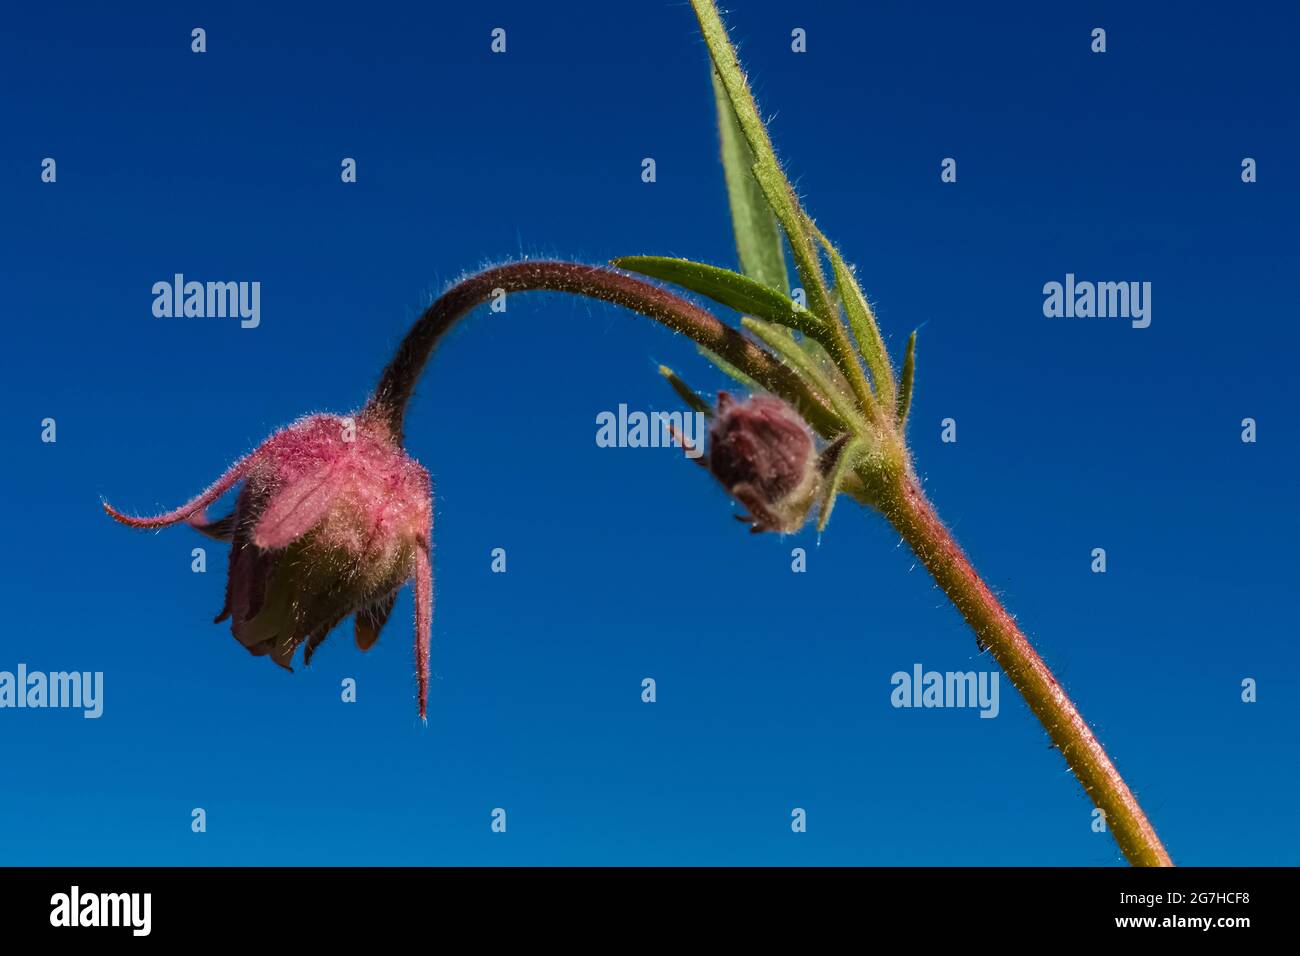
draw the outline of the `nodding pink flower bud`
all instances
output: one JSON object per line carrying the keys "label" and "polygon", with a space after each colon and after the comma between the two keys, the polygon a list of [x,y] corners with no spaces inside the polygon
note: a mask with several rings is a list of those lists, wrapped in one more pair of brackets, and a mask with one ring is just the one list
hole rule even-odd
{"label": "nodding pink flower bud", "polygon": [[709,469],[728,491],[750,511],[751,531],[758,532],[771,530],[786,533],[797,531],[808,518],[819,480],[816,447],[809,427],[792,407],[775,396],[758,395],[738,403],[727,392],[719,392],[716,410],[709,429]]}
{"label": "nodding pink flower bud", "polygon": [[[305,642],[304,663],[341,619],[353,614],[357,647],[367,651],[376,641],[393,607],[397,591],[409,579],[415,582],[415,649],[420,717],[426,716],[432,596],[430,551],[432,520],[431,483],[427,471],[404,452],[381,417],[361,414],[355,419],[326,414],[307,416],[275,434],[233,466],[202,494],[171,512],[152,517],[128,517],[104,503],[105,510],[118,521],[136,528],[157,528],[185,522],[212,538],[232,541],[225,604],[216,621],[230,618],[233,635],[254,655],[266,655],[288,670],[298,647]],[[233,514],[210,522],[203,510],[242,479]]]}

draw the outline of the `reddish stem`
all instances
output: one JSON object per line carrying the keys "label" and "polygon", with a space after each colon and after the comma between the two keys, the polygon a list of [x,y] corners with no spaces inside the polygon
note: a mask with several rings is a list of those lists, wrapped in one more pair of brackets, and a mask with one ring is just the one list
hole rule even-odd
{"label": "reddish stem", "polygon": [[660,287],[610,269],[558,261],[524,261],[491,268],[461,281],[438,298],[415,322],[384,371],[366,412],[385,417],[400,441],[405,412],[416,383],[435,345],[455,322],[477,306],[500,294],[536,290],[578,294],[623,306],[685,334],[767,388],[793,402],[809,422],[825,434],[835,429],[837,420],[821,396],[813,395],[791,369],[733,328],[691,302]]}
{"label": "reddish stem", "polygon": [[1105,812],[1106,824],[1130,864],[1147,866],[1173,866],[1172,861],[1130,789],[1071,700],[1005,608],[979,576],[948,529],[943,524],[913,475],[908,473],[884,512],[1000,665],[1040,721],[1095,804]]}

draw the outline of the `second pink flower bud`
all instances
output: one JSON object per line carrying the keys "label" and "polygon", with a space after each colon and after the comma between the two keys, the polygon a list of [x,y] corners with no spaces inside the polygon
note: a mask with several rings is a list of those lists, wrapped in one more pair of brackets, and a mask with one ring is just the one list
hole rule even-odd
{"label": "second pink flower bud", "polygon": [[816,496],[820,478],[814,436],[806,423],[789,404],[771,395],[757,395],[738,403],[728,392],[719,392],[715,413],[709,428],[708,468],[715,477],[748,511],[752,531],[796,532],[806,522]]}

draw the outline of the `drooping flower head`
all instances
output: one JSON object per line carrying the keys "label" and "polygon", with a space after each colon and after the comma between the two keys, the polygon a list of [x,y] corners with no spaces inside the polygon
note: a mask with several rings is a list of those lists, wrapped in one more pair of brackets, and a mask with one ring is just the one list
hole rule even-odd
{"label": "drooping flower head", "polygon": [[[114,519],[136,528],[158,528],[185,522],[211,537],[231,542],[226,598],[217,622],[230,618],[233,635],[254,655],[266,655],[288,670],[299,646],[305,643],[304,663],[340,620],[353,614],[356,645],[365,651],[374,644],[392,608],[398,590],[407,580],[415,580],[415,649],[420,717],[426,714],[432,598],[431,545],[432,514],[431,483],[427,471],[404,452],[383,417],[362,412],[355,419],[326,414],[310,415],[274,434],[197,497],[173,511],[152,517],[128,517],[105,503],[104,508]],[[242,480],[233,514],[210,521],[204,509]]]}
{"label": "drooping flower head", "polygon": [[716,408],[709,429],[708,468],[726,489],[749,510],[752,531],[796,532],[806,521],[815,497],[819,480],[815,442],[809,427],[792,407],[777,397],[760,394],[738,403],[726,392],[719,392]]}

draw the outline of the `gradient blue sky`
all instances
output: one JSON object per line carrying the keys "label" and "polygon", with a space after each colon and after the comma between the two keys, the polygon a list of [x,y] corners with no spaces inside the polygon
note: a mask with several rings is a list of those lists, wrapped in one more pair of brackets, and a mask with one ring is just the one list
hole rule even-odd
{"label": "gradient blue sky", "polygon": [[[604,409],[677,407],[654,367],[666,361],[704,391],[727,386],[686,341],[610,307],[551,296],[513,296],[506,315],[476,314],[448,339],[430,367],[408,421],[409,446],[436,480],[434,674],[428,728],[416,723],[407,589],[378,647],[362,656],[343,629],[292,676],[246,653],[212,617],[223,601],[225,548],[183,529],[133,534],[99,512],[101,495],[135,512],[178,505],[271,431],[308,411],[354,409],[425,297],[467,270],[527,254],[595,261],[641,252],[734,264],[703,43],[684,2],[456,5],[21,4],[0,32],[0,195],[5,325],[5,606],[0,667],[105,672],[105,713],[0,710],[0,864],[1117,864],[1117,847],[1089,829],[1091,803],[1005,681],[1001,716],[890,707],[894,670],[995,668],[884,522],[844,503],[824,536],[749,536],[709,478],[670,451],[596,448],[595,415]],[[960,5],[733,3],[729,19],[778,147],[817,221],[856,263],[894,349],[922,324],[911,440],[936,505],[1091,720],[1179,863],[1297,864],[1296,383],[1296,8],[1101,3]],[[1153,282],[1153,324],[1043,318],[1041,287],[1065,276]],[[173,275],[262,282],[262,323],[152,317],[150,287]],[[190,572],[190,548],[208,543],[209,573]],[[339,183],[341,157],[358,159],[359,183]],[[1108,29],[1109,53],[1089,54],[1092,27]],[[1089,573],[1091,548],[1107,548],[1109,573]],[[494,26],[508,29],[507,55],[487,51]],[[191,27],[207,28],[209,53],[190,53]],[[508,574],[489,573],[493,547],[508,549]],[[1259,680],[1259,703],[1240,703],[1242,678]],[[939,421],[957,419],[959,442],[940,444]],[[944,156],[958,159],[958,183],[939,183]],[[794,546],[809,549],[808,573],[790,573]],[[58,159],[58,183],[38,181],[44,156]],[[339,702],[342,678],[358,679],[359,702]],[[1239,441],[1244,416],[1258,419],[1259,443]],[[508,833],[489,832],[492,808],[508,809]],[[808,833],[790,832],[791,807],[808,810]],[[1240,182],[1242,157],[1258,159],[1259,182]],[[58,443],[40,443],[42,418],[58,420]],[[190,832],[191,808],[207,809],[208,833]],[[808,53],[789,51],[794,26],[808,30]],[[658,703],[640,702],[644,676],[658,680]],[[640,181],[645,156],[657,159],[657,183]]]}

